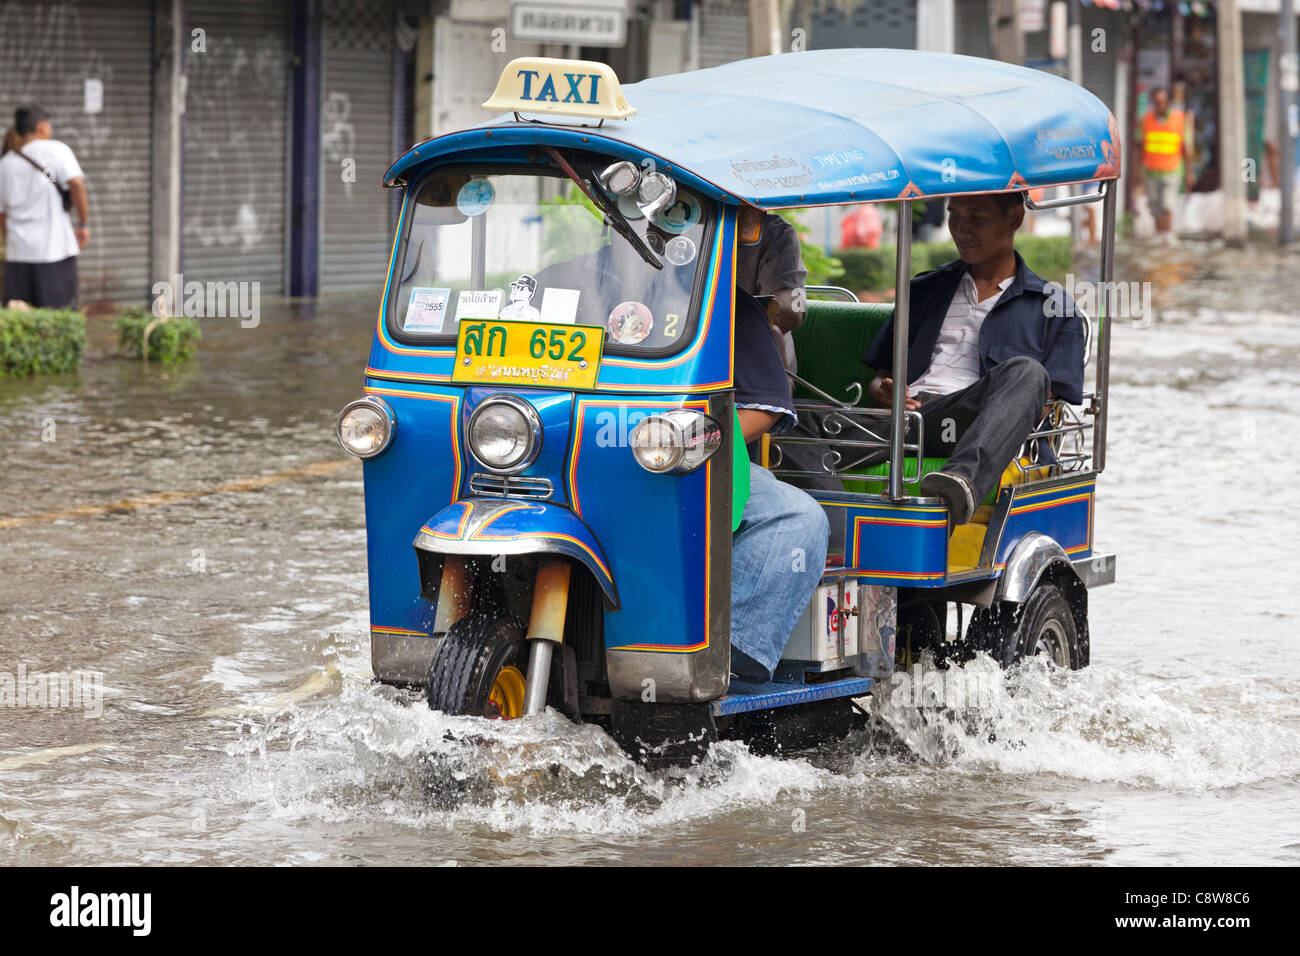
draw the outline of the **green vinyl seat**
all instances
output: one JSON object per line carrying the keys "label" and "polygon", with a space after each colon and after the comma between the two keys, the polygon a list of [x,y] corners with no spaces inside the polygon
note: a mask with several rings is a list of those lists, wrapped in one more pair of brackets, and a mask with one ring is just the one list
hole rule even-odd
{"label": "green vinyl seat", "polygon": [[[850,383],[859,382],[864,390],[877,372],[862,361],[876,335],[892,315],[893,306],[889,303],[860,303],[808,300],[805,320],[793,334],[799,375],[838,400],[848,400]],[[799,399],[815,399],[815,395],[796,384],[794,398]]]}

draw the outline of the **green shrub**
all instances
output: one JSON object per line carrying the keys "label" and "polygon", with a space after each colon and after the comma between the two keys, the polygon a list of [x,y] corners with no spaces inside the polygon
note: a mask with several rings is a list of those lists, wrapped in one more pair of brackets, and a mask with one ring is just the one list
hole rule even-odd
{"label": "green shrub", "polygon": [[[895,276],[895,246],[882,246],[878,249],[852,248],[840,250],[835,254],[843,265],[844,273],[839,284],[853,291],[886,292],[893,289]],[[1029,268],[1048,281],[1064,282],[1065,275],[1073,269],[1072,243],[1068,236],[1042,237],[1025,235],[1017,238],[1016,245]],[[935,269],[959,257],[955,246],[951,241],[913,242],[911,256],[911,272],[913,276]]]}
{"label": "green shrub", "polygon": [[855,292],[866,290],[874,291],[892,289],[894,284],[894,248],[891,246],[872,249],[857,247],[840,250],[837,255],[842,264],[844,271],[839,284]]}
{"label": "green shrub", "polygon": [[1017,238],[1016,246],[1029,268],[1047,281],[1064,283],[1066,275],[1073,270],[1073,250],[1071,238],[1067,236],[1053,236],[1043,237],[1026,235]]}
{"label": "green shrub", "polygon": [[841,259],[826,252],[823,246],[807,239],[807,229],[798,219],[798,210],[790,210],[777,210],[776,214],[780,216],[795,227],[800,242],[802,263],[807,272],[805,284],[809,286],[838,284],[846,272]]}
{"label": "green shrub", "polygon": [[[157,324],[149,334],[148,360],[165,364],[170,364],[188,360],[194,356],[201,334],[197,320],[186,317],[173,317]],[[128,357],[138,359],[142,357],[141,348],[145,329],[155,318],[151,311],[138,307],[132,307],[123,312],[113,323],[118,336],[120,353]]]}
{"label": "green shrub", "polygon": [[924,269],[913,269],[914,276],[922,271],[931,271],[959,257],[955,244],[950,241],[933,241],[916,244],[922,247],[925,257]]}
{"label": "green shrub", "polygon": [[38,374],[56,374],[76,371],[85,345],[85,319],[81,313],[73,310],[40,309],[20,311],[0,309],[0,377],[22,377]]}

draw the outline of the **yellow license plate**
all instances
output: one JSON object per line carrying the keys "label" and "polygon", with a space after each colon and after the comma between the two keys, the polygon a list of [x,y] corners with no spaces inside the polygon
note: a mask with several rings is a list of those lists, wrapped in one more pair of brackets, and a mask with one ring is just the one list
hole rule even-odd
{"label": "yellow license plate", "polygon": [[584,390],[594,389],[599,367],[605,329],[597,326],[488,320],[464,320],[459,324],[453,382],[459,383],[510,386],[529,386]]}

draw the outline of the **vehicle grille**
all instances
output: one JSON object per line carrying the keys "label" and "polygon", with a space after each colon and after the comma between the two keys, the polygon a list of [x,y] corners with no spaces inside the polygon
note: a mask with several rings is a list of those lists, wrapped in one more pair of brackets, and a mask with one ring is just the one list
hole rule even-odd
{"label": "vehicle grille", "polygon": [[475,473],[470,477],[469,487],[472,494],[484,496],[544,500],[550,499],[554,492],[553,484],[549,479],[523,476],[507,476],[484,473]]}

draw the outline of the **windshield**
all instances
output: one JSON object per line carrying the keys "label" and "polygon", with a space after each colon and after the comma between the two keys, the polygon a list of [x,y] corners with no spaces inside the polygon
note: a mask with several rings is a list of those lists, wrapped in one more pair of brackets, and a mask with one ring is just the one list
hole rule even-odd
{"label": "windshield", "polygon": [[690,338],[692,295],[708,255],[705,241],[714,206],[708,199],[679,186],[676,201],[649,221],[630,198],[609,197],[662,267],[649,265],[631,243],[605,222],[603,215],[571,180],[560,174],[462,169],[437,170],[419,184],[399,262],[399,281],[390,312],[390,325],[400,338],[412,341],[451,341],[461,320],[495,319],[604,326],[607,352],[670,352]]}

